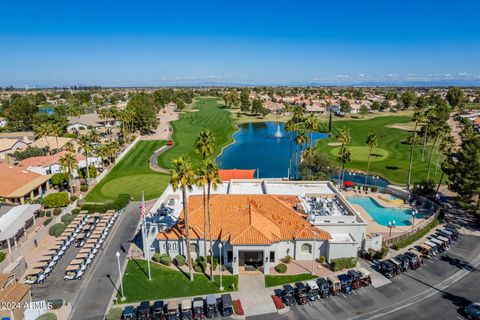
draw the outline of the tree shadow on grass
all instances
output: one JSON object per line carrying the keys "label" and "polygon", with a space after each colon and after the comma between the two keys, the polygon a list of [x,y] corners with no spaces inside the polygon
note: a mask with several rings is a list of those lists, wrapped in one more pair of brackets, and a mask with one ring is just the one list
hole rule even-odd
{"label": "tree shadow on grass", "polygon": [[389,170],[398,170],[402,168],[395,166],[394,166],[386,166],[385,168]]}
{"label": "tree shadow on grass", "polygon": [[136,259],[132,259],[129,261],[133,261],[136,265],[144,274],[147,278],[148,280],[148,274],[144,269],[138,262]]}

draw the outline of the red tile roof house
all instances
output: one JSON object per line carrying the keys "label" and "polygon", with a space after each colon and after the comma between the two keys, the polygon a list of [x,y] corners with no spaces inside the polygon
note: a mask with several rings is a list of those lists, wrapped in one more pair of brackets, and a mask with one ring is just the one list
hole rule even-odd
{"label": "red tile roof house", "polygon": [[[214,255],[219,256],[219,242],[223,244],[224,265],[231,266],[234,274],[244,271],[260,269],[268,275],[270,267],[274,266],[287,255],[299,260],[311,260],[314,253],[316,259],[321,255],[328,256],[328,240],[332,238],[329,233],[314,227],[306,220],[304,215],[295,210],[292,204],[298,202],[298,198],[294,196],[256,195],[217,195],[212,195],[211,202],[212,236],[214,240]],[[191,250],[194,258],[203,251],[203,197],[196,195],[189,197],[188,205],[191,243]],[[179,254],[185,255],[185,246],[184,239],[185,231],[182,211],[177,222],[172,228],[157,235],[159,253],[166,253],[174,257]]]}
{"label": "red tile roof house", "polygon": [[3,198],[6,202],[23,204],[28,200],[33,200],[41,195],[41,193],[49,190],[49,183],[50,175],[42,175],[28,171],[16,166],[0,163],[0,198]]}

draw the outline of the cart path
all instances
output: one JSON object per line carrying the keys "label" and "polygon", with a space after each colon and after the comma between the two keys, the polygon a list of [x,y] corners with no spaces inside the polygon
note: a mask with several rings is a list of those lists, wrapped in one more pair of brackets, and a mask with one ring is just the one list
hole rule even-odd
{"label": "cart path", "polygon": [[265,279],[263,274],[244,274],[240,273],[238,281],[238,292],[233,292],[232,295],[233,299],[240,299],[246,317],[265,314],[276,312],[276,309],[271,298],[272,292],[272,288],[265,288]]}
{"label": "cart path", "polygon": [[163,168],[159,166],[157,161],[159,156],[164,152],[170,148],[172,147],[165,145],[155,151],[153,155],[150,158],[149,165],[150,169],[158,172],[166,174],[170,174],[170,171],[167,169]]}

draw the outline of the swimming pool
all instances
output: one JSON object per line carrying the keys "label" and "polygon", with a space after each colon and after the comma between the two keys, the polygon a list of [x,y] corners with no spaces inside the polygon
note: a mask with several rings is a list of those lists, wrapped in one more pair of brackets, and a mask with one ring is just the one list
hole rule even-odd
{"label": "swimming pool", "polygon": [[[389,221],[395,221],[395,226],[408,226],[412,225],[412,209],[394,208],[389,208],[381,206],[377,201],[370,197],[348,197],[348,201],[352,204],[358,205],[362,207],[378,224],[384,226],[388,226]],[[416,218],[423,218],[422,215],[418,214],[417,213]]]}

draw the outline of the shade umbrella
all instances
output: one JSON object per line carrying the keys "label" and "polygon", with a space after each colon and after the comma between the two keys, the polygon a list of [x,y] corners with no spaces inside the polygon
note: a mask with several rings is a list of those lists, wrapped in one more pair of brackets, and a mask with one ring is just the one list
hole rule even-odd
{"label": "shade umbrella", "polygon": [[345,180],[344,185],[348,187],[351,187],[355,184],[351,181],[346,181]]}

